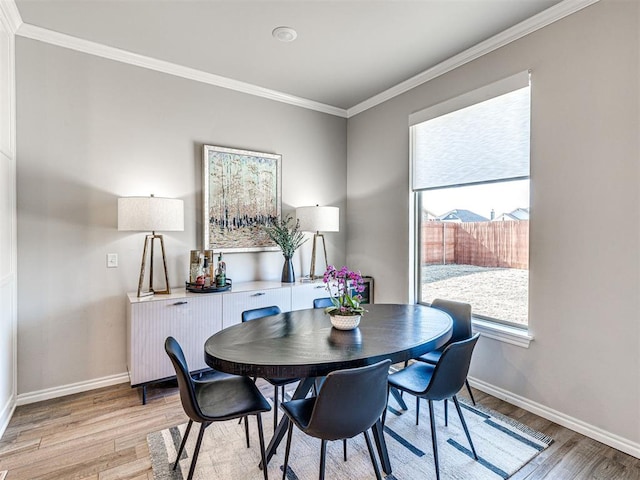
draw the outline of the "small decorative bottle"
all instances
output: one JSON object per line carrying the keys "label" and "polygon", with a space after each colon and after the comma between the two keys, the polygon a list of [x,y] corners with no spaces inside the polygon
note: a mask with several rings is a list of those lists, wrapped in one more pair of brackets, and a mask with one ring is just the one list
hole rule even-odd
{"label": "small decorative bottle", "polygon": [[189,283],[195,284],[198,276],[201,262],[201,253],[197,251],[191,251],[190,265],[189,278]]}
{"label": "small decorative bottle", "polygon": [[218,262],[215,274],[215,285],[218,289],[226,286],[226,265],[222,258],[222,253],[220,253],[218,258]]}
{"label": "small decorative bottle", "polygon": [[211,275],[211,271],[208,258],[205,254],[203,262],[204,288],[208,288],[211,287],[211,282],[212,280]]}
{"label": "small decorative bottle", "polygon": [[202,288],[204,287],[205,279],[204,264],[205,266],[206,257],[201,253],[200,252],[199,257],[199,258],[196,277],[196,281],[195,282],[197,287]]}

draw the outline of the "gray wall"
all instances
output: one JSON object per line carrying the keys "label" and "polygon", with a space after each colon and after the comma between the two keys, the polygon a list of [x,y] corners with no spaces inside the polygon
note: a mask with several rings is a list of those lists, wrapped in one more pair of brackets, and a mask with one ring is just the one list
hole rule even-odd
{"label": "gray wall", "polygon": [[410,262],[409,237],[409,114],[518,72],[532,68],[531,212],[530,257],[530,327],[535,339],[527,349],[483,338],[475,351],[471,375],[505,395],[597,433],[602,430],[637,449],[640,438],[640,243],[639,108],[640,8],[638,2],[604,0],[348,120],[348,263],[356,263],[375,277],[377,302],[401,302],[408,299]]}
{"label": "gray wall", "polygon": [[[19,37],[17,41],[17,124],[18,318],[18,393],[23,395],[126,372],[125,337],[125,293],[136,289],[144,234],[117,231],[116,203],[119,196],[156,194],[185,200],[185,231],[165,233],[171,286],[185,284],[189,250],[202,247],[201,202],[202,144],[208,144],[282,154],[283,208],[285,213],[300,205],[333,205],[341,207],[343,226],[346,201],[346,119],[339,118],[99,58]],[[228,274],[234,281],[280,279],[283,257],[277,252],[226,255]],[[345,261],[345,229],[341,233],[327,235],[328,253],[336,263]],[[309,270],[311,248],[308,241],[293,259],[298,277]],[[119,269],[106,269],[106,253],[119,253]]]}

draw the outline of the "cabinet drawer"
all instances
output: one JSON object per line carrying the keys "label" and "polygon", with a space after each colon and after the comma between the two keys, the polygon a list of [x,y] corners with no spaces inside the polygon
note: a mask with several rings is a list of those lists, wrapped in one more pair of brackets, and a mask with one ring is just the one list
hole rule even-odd
{"label": "cabinet drawer", "polygon": [[300,284],[291,289],[292,295],[292,310],[299,310],[313,308],[313,301],[318,298],[329,297],[329,294],[324,283],[310,283],[306,284]]}
{"label": "cabinet drawer", "polygon": [[223,299],[223,329],[241,322],[241,315],[243,311],[267,306],[276,305],[284,312],[291,310],[291,287],[277,288],[224,294]]}
{"label": "cabinet drawer", "polygon": [[204,344],[207,338],[222,329],[222,297],[218,295],[204,295],[137,303],[130,306],[129,345],[129,367],[131,384],[135,385],[173,376],[175,372],[164,349],[165,338],[172,336],[180,343],[191,371],[207,368],[204,359]]}

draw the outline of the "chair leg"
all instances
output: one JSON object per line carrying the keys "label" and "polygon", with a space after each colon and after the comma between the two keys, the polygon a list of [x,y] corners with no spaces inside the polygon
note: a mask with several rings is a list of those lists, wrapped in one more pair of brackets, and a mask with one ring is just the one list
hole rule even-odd
{"label": "chair leg", "polygon": [[345,463],[347,460],[347,439],[343,439],[343,456]]}
{"label": "chair leg", "polygon": [[199,432],[198,437],[193,455],[193,457],[188,475],[187,480],[192,480],[195,469],[196,464],[203,437],[204,432],[208,424],[206,423],[202,423]]}
{"label": "chair leg", "polygon": [[473,453],[475,459],[478,460],[478,457],[471,438],[468,428],[464,419],[458,400],[456,396],[454,396],[453,399],[455,405],[463,427]]}
{"label": "chair leg", "polygon": [[445,422],[445,426],[448,426],[448,399],[445,399],[444,402],[444,408]]}
{"label": "chair leg", "polygon": [[321,452],[320,465],[319,480],[324,480],[325,473],[326,453],[326,448],[327,440],[322,439],[321,442]]}
{"label": "chair leg", "polygon": [[389,401],[390,389],[389,385],[387,385],[387,397],[385,407],[382,413],[381,419],[381,423],[384,428],[385,423],[388,406]]}
{"label": "chair leg", "polygon": [[274,404],[274,433],[276,429],[278,424],[278,416],[279,400],[279,396],[278,387],[274,385],[274,398],[273,396]]}
{"label": "chair leg", "polygon": [[439,464],[437,444],[436,424],[435,421],[433,400],[428,400],[430,418],[432,441],[433,451],[435,468],[436,472],[436,480],[440,480],[439,468]]}
{"label": "chair leg", "polygon": [[382,479],[378,465],[375,456],[371,442],[370,438],[366,429],[363,433],[367,446],[376,477],[377,480],[382,480]]}
{"label": "chair leg", "polygon": [[190,419],[187,426],[186,430],[178,451],[176,460],[173,466],[173,470],[175,470],[179,462],[179,460],[183,451],[188,437],[193,423],[193,420]]}
{"label": "chair leg", "polygon": [[476,401],[475,400],[470,386],[468,380],[465,380],[465,384],[470,397],[474,406],[476,405]]}
{"label": "chair leg", "polygon": [[247,448],[250,448],[249,428],[248,423],[248,416],[245,416],[244,418],[245,428],[245,432]]}
{"label": "chair leg", "polygon": [[288,433],[286,446],[284,463],[283,468],[283,473],[282,480],[286,480],[286,476],[288,467],[288,463],[290,450],[292,436],[293,426],[294,425],[292,421],[289,421]]}
{"label": "chair leg", "polygon": [[268,465],[266,460],[265,445],[264,438],[262,421],[261,414],[257,413],[256,417],[257,421],[259,437],[261,458],[261,464],[263,467],[263,472],[264,480],[268,480]]}
{"label": "chair leg", "polygon": [[416,396],[416,425],[419,425],[419,419],[420,401],[420,397]]}
{"label": "chair leg", "polygon": [[[278,418],[279,400],[279,396],[278,387],[274,385],[274,394],[273,398],[274,404],[273,412],[274,410],[273,419],[273,426],[274,434],[275,434],[278,424]],[[274,449],[274,454],[276,454],[278,449]]]}
{"label": "chair leg", "polygon": [[[407,360],[405,360],[404,364],[404,368],[407,368],[409,361]],[[402,399],[404,391],[400,391],[400,396]]]}

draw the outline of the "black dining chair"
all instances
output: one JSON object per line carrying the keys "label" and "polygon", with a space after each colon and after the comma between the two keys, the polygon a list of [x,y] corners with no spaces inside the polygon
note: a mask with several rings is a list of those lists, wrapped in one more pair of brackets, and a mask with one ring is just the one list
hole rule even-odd
{"label": "black dining chair", "polygon": [[[442,299],[436,299],[432,302],[431,306],[439,309],[447,313],[452,317],[453,323],[453,330],[451,339],[441,348],[427,353],[415,359],[416,360],[434,365],[438,362],[441,355],[444,349],[448,344],[469,338],[473,335],[472,330],[472,309],[470,304],[466,303]],[[465,379],[465,385],[473,405],[477,405],[467,378]]]}
{"label": "black dining chair", "polygon": [[[316,309],[329,307],[333,305],[332,299],[329,297],[315,298],[313,302],[313,307]],[[324,381],[326,377],[317,377],[315,381],[313,386],[314,390],[314,394],[317,395],[317,391],[321,388]],[[344,460],[347,461],[347,439],[343,439],[343,452]]]}
{"label": "black dining chair", "polygon": [[321,439],[320,468],[319,480],[324,480],[327,441],[348,439],[360,434],[364,436],[377,480],[382,479],[368,432],[381,417],[387,403],[387,380],[391,360],[385,360],[378,363],[358,368],[334,371],[328,374],[317,396],[303,399],[289,401],[282,404],[283,410],[290,420],[286,448],[282,480],[286,480],[289,455],[294,424],[305,434]]}
{"label": "black dining chair", "polygon": [[[246,417],[250,415],[256,415],[259,436],[262,465],[266,465],[266,458],[261,413],[272,410],[269,404],[252,381],[246,377],[231,375],[224,375],[217,379],[206,381],[195,380],[190,376],[188,366],[181,347],[173,337],[168,337],[165,342],[165,350],[175,368],[182,406],[189,419],[185,434],[179,448],[173,468],[175,470],[181,456],[194,421],[201,424],[187,479],[192,480],[205,429],[214,422]],[[248,427],[245,422],[245,433],[247,437],[247,446],[249,446]],[[264,479],[269,480],[266,466],[263,470]]]}
{"label": "black dining chair", "polygon": [[[436,365],[444,349],[448,344],[465,339],[471,338],[472,334],[472,308],[470,304],[456,301],[441,299],[434,299],[431,306],[447,313],[452,317],[453,323],[453,329],[451,338],[447,343],[438,349],[427,353],[419,357],[414,360]],[[476,405],[475,399],[468,380],[465,380],[465,385],[473,405]],[[416,397],[416,425],[419,421],[420,399]],[[445,399],[445,425],[448,420],[448,403]],[[408,367],[408,360],[404,365]]]}
{"label": "black dining chair", "polygon": [[314,299],[313,303],[313,307],[316,308],[325,308],[333,305],[332,301],[330,297],[325,297],[321,298],[318,298]]}
{"label": "black dining chair", "polygon": [[[433,401],[452,399],[454,403],[474,457],[478,461],[477,455],[456,395],[463,386],[467,376],[474,348],[479,337],[479,332],[470,338],[449,344],[442,353],[436,365],[420,362],[414,363],[398,372],[389,375],[388,381],[389,387],[397,389],[427,400],[429,408],[432,442],[436,475],[436,479],[440,480],[435,419]],[[383,418],[383,424],[386,417],[386,409]]]}
{"label": "black dining chair", "polygon": [[[292,383],[298,382],[299,378],[264,378],[267,382],[274,386],[274,393],[273,397],[274,409],[274,416],[273,423],[275,432],[278,422],[279,396],[279,389],[281,392],[283,402],[285,399],[285,386]],[[282,310],[277,306],[269,306],[243,311],[241,315],[242,322],[246,322],[268,316],[280,314]]]}

